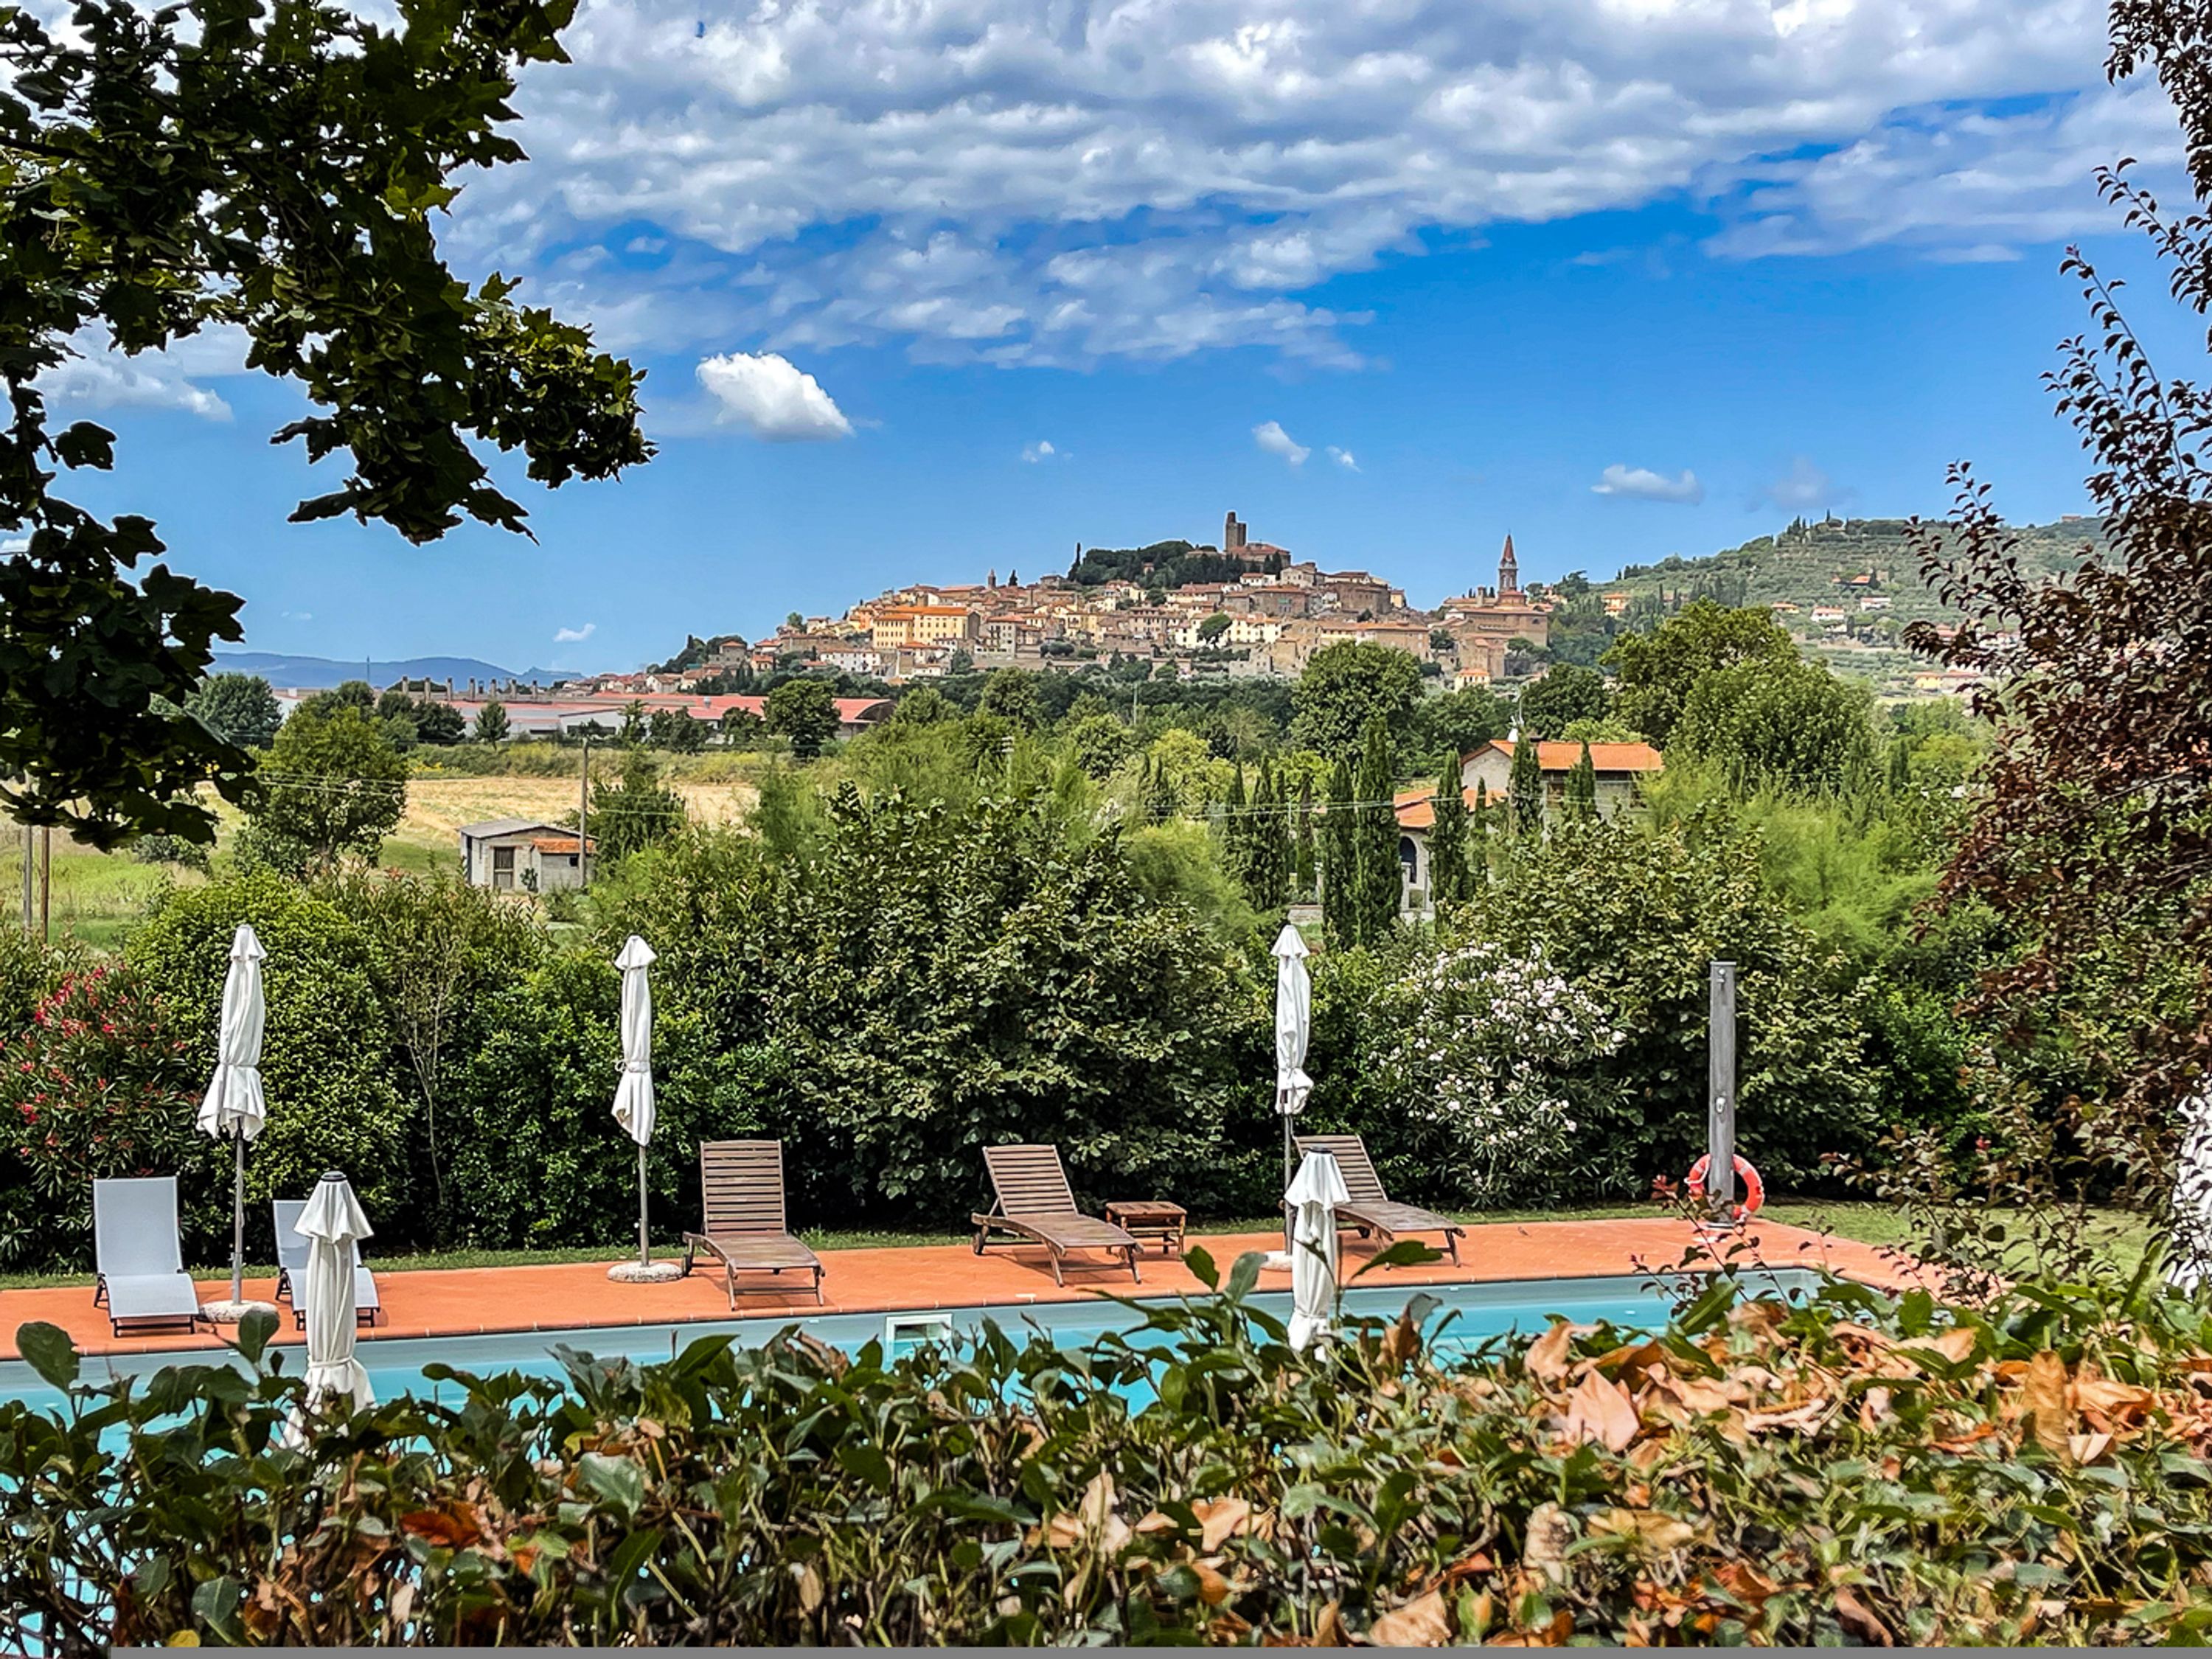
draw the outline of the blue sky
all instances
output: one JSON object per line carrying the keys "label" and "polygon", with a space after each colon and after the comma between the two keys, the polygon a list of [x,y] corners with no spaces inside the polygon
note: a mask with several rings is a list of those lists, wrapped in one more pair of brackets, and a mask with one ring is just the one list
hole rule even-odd
{"label": "blue sky", "polygon": [[[769,7],[726,22],[659,0],[587,0],[571,37],[574,66],[533,73],[520,98],[529,165],[469,183],[446,237],[464,270],[507,270],[643,366],[657,460],[616,483],[523,492],[538,543],[469,528],[421,550],[379,528],[284,524],[291,503],[325,485],[266,435],[297,410],[289,389],[238,374],[234,341],[125,363],[90,349],[53,390],[120,430],[122,465],[100,501],[155,515],[180,567],[245,595],[251,647],[338,657],[465,653],[523,666],[623,667],[669,653],[688,632],[763,632],[788,611],[832,611],[895,582],[1063,568],[1075,546],[1217,534],[1224,509],[1305,557],[1390,574],[1422,603],[1489,578],[1504,532],[1533,577],[1729,546],[1802,513],[1939,513],[1947,462],[1972,457],[2016,519],[2081,510],[2082,459],[2039,383],[2082,313],[2055,265],[2069,239],[2122,270],[2146,271],[2089,187],[2099,162],[2172,153],[2172,120],[2154,88],[2102,86],[2100,9],[2070,0],[1501,0],[1480,7],[1382,0],[1337,8],[1158,0],[908,0]],[[2133,305],[2184,368],[2187,340],[2151,282]]]}

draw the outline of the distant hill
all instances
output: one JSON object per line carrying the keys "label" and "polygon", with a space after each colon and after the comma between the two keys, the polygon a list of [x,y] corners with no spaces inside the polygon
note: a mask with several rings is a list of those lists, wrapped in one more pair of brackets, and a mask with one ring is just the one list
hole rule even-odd
{"label": "distant hill", "polygon": [[[1609,587],[1670,600],[1709,597],[1729,605],[1766,605],[1786,600],[1809,611],[1814,605],[1855,605],[1859,594],[1882,593],[1891,600],[1886,614],[1900,621],[1953,619],[1956,616],[1923,583],[1917,554],[1906,539],[1908,520],[1895,519],[1796,520],[1780,532],[1721,552],[1692,558],[1674,556],[1654,565],[1627,565]],[[2084,545],[2104,547],[2102,521],[2094,517],[2073,517],[2048,525],[2016,526],[2022,573],[2034,577],[2075,568]]]}
{"label": "distant hill", "polygon": [[380,687],[403,678],[451,679],[460,684],[471,679],[509,681],[544,685],[581,676],[576,672],[536,668],[520,673],[477,659],[438,656],[396,660],[341,661],[318,657],[253,652],[215,652],[216,671],[259,675],[276,687],[323,689],[366,677]]}

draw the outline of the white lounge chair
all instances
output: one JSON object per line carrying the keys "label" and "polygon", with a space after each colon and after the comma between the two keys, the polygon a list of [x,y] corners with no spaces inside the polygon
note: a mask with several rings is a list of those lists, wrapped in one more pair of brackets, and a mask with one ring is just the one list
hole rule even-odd
{"label": "white lounge chair", "polygon": [[119,1337],[126,1328],[195,1324],[201,1314],[194,1283],[182,1270],[175,1177],[142,1177],[93,1182],[97,1279],[94,1303],[106,1305],[113,1333]]}
{"label": "white lounge chair", "polygon": [[[297,1326],[304,1328],[307,1315],[297,1291],[305,1282],[310,1242],[296,1231],[296,1224],[306,1206],[306,1200],[278,1200],[272,1201],[279,1270],[276,1297],[292,1303]],[[362,1265],[357,1240],[354,1245],[355,1291],[357,1322],[374,1326],[381,1310],[376,1282],[370,1270]]]}

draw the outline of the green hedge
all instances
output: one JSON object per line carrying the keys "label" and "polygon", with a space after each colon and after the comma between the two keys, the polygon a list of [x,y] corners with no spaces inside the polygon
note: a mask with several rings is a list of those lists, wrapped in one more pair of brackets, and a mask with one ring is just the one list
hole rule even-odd
{"label": "green hedge", "polygon": [[[850,1358],[791,1335],[748,1352],[714,1338],[647,1367],[569,1355],[565,1384],[447,1373],[448,1405],[401,1399],[320,1422],[304,1452],[279,1438],[301,1386],[266,1352],[251,1370],[173,1368],[143,1383],[85,1382],[58,1329],[25,1327],[21,1347],[70,1397],[64,1418],[0,1403],[0,1643],[69,1656],[123,1644],[811,1644],[1119,1642],[1915,1644],[2199,1643],[2212,1631],[2212,1425],[2197,1383],[2209,1357],[2203,1307],[2037,1291],[1976,1314],[1836,1285],[1796,1310],[1708,1291],[1656,1337],[1558,1325],[1540,1340],[1453,1363],[1423,1350],[1419,1310],[1300,1359],[1272,1318],[1243,1302],[1258,1264],[1248,1257],[1222,1297],[1151,1310],[1141,1334],[1070,1352],[991,1331],[975,1346],[890,1359],[873,1344]],[[1158,1401],[1133,1411],[1120,1389],[1145,1376]]]}

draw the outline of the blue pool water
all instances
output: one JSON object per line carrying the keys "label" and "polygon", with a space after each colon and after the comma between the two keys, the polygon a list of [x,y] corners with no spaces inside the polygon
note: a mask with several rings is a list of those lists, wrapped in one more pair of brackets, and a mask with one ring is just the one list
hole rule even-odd
{"label": "blue pool water", "polygon": [[[436,1362],[467,1372],[514,1371],[550,1378],[562,1374],[550,1350],[558,1346],[641,1362],[667,1360],[692,1340],[728,1334],[741,1346],[757,1346],[792,1327],[848,1352],[880,1340],[895,1353],[925,1341],[959,1340],[992,1322],[1017,1340],[1040,1332],[1062,1348],[1080,1349],[1110,1332],[1128,1332],[1137,1322],[1113,1303],[1000,1304],[897,1314],[807,1313],[674,1324],[416,1339],[363,1338],[359,1351],[378,1398],[460,1393],[457,1385],[426,1380],[422,1367]],[[1536,1334],[1554,1316],[1632,1329],[1663,1325],[1670,1308],[1667,1297],[1648,1279],[1621,1277],[1417,1286],[1356,1287],[1343,1293],[1344,1317],[1395,1319],[1416,1294],[1435,1298],[1427,1328],[1442,1352],[1464,1352],[1509,1334]],[[87,1357],[86,1380],[222,1358],[220,1348],[198,1353],[166,1352]],[[57,1411],[62,1400],[21,1361],[0,1361],[0,1395]],[[1783,1270],[1747,1285],[1759,1294],[1798,1297],[1817,1282],[1812,1274]],[[1286,1322],[1291,1304],[1287,1293],[1261,1293],[1249,1303]],[[304,1364],[304,1351],[295,1345],[283,1350],[288,1371]]]}

